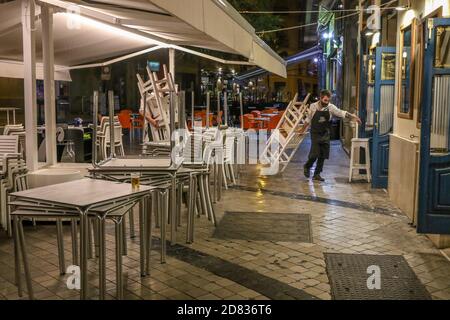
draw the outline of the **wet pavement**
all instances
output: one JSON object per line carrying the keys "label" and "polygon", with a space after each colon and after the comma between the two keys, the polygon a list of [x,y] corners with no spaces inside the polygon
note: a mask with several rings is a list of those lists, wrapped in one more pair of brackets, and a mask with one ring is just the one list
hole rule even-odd
{"label": "wet pavement", "polygon": [[[223,192],[222,200],[215,205],[219,225],[217,231],[204,215],[195,219],[195,239],[193,244],[185,245],[185,221],[179,230],[177,246],[168,246],[167,264],[159,264],[159,239],[154,240],[151,275],[141,279],[139,273],[139,238],[128,240],[128,256],[124,257],[125,299],[332,299],[332,292],[324,255],[334,253],[364,255],[385,255],[402,257],[428,293],[434,299],[450,299],[450,263],[425,235],[418,235],[407,219],[390,201],[385,190],[372,190],[368,184],[361,181],[350,184],[347,181],[349,160],[338,142],[333,142],[331,159],[326,162],[323,177],[327,180],[322,183],[308,181],[303,175],[303,166],[308,150],[309,143],[305,142],[285,172],[281,175],[261,177],[256,166],[242,168],[236,185]],[[79,299],[79,291],[67,289],[67,276],[59,276],[56,240],[56,227],[40,224],[35,228],[27,224],[25,232],[36,299]],[[0,299],[18,299],[17,290],[14,284],[14,265],[12,241],[0,231]],[[107,227],[107,299],[115,299],[114,229],[112,225]],[[89,263],[91,296],[94,300],[98,294],[97,261],[93,259]],[[71,265],[70,226],[65,227],[66,264]],[[154,230],[156,236],[160,230]]]}

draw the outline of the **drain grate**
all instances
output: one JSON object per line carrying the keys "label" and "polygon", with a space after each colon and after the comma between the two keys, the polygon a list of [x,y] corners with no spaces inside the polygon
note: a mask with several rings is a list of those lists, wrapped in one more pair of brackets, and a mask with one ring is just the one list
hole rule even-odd
{"label": "drain grate", "polygon": [[219,224],[216,228],[213,237],[221,239],[235,239],[244,240],[267,241],[300,242],[312,243],[311,218],[309,214],[286,213],[250,212],[226,212]]}
{"label": "drain grate", "polygon": [[[369,255],[349,254],[325,253],[326,268],[330,283],[332,298],[338,300],[427,300],[432,299],[424,286],[417,277],[406,261],[403,256],[393,255]],[[366,272],[370,266],[378,266],[380,270],[381,289],[369,289],[367,285],[367,280],[371,275]]]}

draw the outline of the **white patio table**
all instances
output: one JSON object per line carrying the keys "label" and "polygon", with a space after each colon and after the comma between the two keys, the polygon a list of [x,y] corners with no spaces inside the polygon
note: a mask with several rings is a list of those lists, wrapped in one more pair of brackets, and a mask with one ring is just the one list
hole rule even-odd
{"label": "white patio table", "polygon": [[88,270],[87,266],[88,258],[88,213],[95,212],[95,209],[102,206],[111,205],[117,202],[136,199],[143,201],[145,197],[150,195],[153,187],[141,185],[138,190],[132,190],[131,184],[85,178],[79,180],[16,192],[11,194],[15,201],[20,200],[30,201],[36,204],[36,209],[42,206],[54,205],[60,207],[75,209],[80,215],[80,256],[81,286],[80,299],[88,299]]}

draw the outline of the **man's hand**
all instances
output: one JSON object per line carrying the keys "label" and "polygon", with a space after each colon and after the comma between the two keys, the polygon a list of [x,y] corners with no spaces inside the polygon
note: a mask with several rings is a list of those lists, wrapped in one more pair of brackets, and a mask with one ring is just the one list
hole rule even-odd
{"label": "man's hand", "polygon": [[159,121],[155,119],[153,119],[150,121],[153,126],[158,129],[159,127]]}
{"label": "man's hand", "polygon": [[309,124],[307,123],[305,123],[299,130],[298,132],[301,134],[304,134],[307,130],[309,128]]}
{"label": "man's hand", "polygon": [[345,118],[356,122],[360,125],[362,124],[362,121],[361,120],[357,115],[353,114],[347,112]]}

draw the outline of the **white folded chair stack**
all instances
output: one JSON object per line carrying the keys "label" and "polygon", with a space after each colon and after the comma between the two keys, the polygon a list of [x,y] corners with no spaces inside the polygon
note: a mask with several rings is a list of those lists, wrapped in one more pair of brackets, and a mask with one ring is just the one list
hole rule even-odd
{"label": "white folded chair stack", "polygon": [[275,162],[279,162],[279,168],[278,172],[283,173],[304,139],[307,133],[301,130],[305,123],[305,121],[309,107],[308,102],[310,94],[306,96],[303,102],[297,102],[298,95],[297,93],[289,104],[277,126],[276,130],[273,131],[267,143],[262,155],[266,162],[272,164]]}
{"label": "white folded chair stack", "polygon": [[[97,133],[97,146],[99,153],[101,159],[106,159],[108,154],[107,150],[111,147],[110,128],[109,117],[102,117],[100,122],[100,126]],[[122,127],[119,120],[118,116],[114,116],[114,140],[115,140],[113,144],[115,149],[115,153],[119,155],[124,155],[123,138]]]}
{"label": "white folded chair stack", "polygon": [[[170,127],[170,94],[175,93],[178,97],[178,91],[172,76],[165,65],[163,64],[164,78],[159,80],[157,74],[152,72],[147,66],[146,70],[148,75],[148,80],[144,81],[141,76],[137,73],[138,86],[141,96],[141,103],[146,114],[150,114],[152,118],[158,120],[158,129],[154,126],[150,126],[151,133],[153,141],[170,141],[171,136]],[[178,119],[177,110],[178,99],[176,99],[175,112],[175,119]],[[144,138],[144,142],[149,140]]]}
{"label": "white folded chair stack", "polygon": [[7,135],[18,136],[19,138],[19,151],[24,157],[25,153],[25,149],[26,133],[23,124],[14,124],[12,125],[6,125],[4,129],[3,135]]}
{"label": "white folded chair stack", "polygon": [[12,232],[11,225],[11,221],[9,217],[8,198],[8,194],[12,192],[24,190],[28,188],[26,164],[22,157],[21,153],[19,153],[19,137],[16,135],[2,135],[0,138],[0,157],[1,161],[0,180],[0,227],[5,230],[10,236]]}

